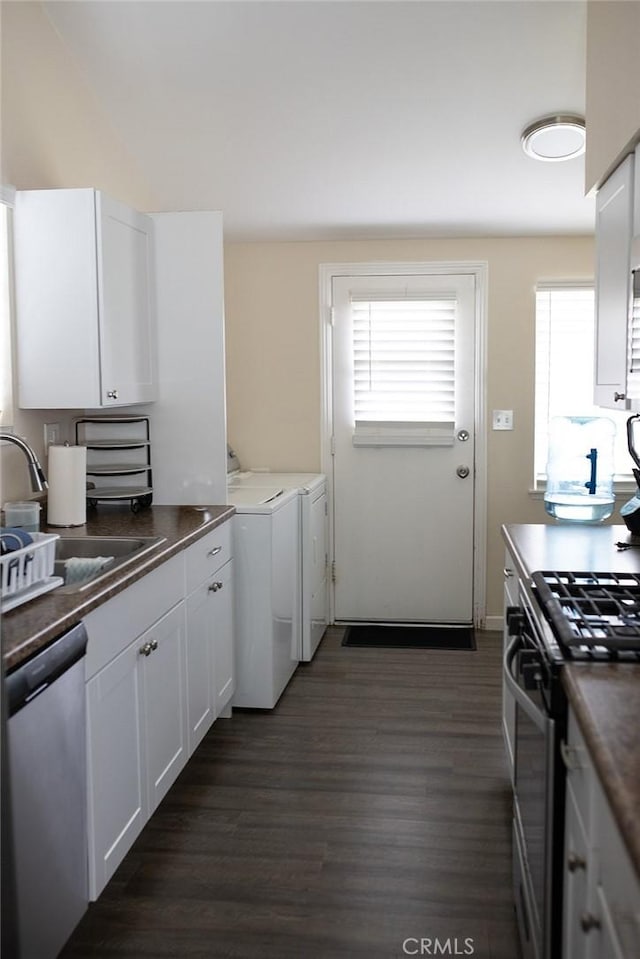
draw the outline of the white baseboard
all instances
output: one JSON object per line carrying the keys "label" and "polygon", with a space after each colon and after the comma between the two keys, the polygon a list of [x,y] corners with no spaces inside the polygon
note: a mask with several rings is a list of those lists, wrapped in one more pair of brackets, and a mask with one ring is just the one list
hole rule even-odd
{"label": "white baseboard", "polygon": [[502,631],[504,624],[504,620],[503,616],[487,616],[484,623],[483,628],[486,630],[498,631]]}

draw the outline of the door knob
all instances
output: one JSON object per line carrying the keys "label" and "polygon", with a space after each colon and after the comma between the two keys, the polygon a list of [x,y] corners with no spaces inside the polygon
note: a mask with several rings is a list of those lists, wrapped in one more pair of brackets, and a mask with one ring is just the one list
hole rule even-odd
{"label": "door knob", "polygon": [[458,477],[463,478],[468,478],[470,471],[469,467],[461,465],[457,467],[456,472]]}
{"label": "door knob", "polygon": [[468,441],[470,435],[468,430],[464,429],[458,430],[457,436],[458,440],[462,442]]}

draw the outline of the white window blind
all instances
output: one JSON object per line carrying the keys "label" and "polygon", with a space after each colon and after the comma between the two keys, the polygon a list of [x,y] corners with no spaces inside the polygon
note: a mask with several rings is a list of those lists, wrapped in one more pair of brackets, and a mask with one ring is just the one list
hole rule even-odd
{"label": "white window blind", "polygon": [[432,296],[367,295],[351,294],[353,340],[355,445],[452,445],[455,419],[455,326],[457,302],[455,293]]}
{"label": "white window blind", "polygon": [[556,416],[606,416],[616,424],[616,436],[614,458],[617,478],[622,480],[631,479],[631,463],[626,444],[626,423],[629,413],[604,409],[593,404],[595,321],[594,291],[592,286],[564,284],[540,285],[536,291],[535,414],[535,481],[546,480],[549,420]]}

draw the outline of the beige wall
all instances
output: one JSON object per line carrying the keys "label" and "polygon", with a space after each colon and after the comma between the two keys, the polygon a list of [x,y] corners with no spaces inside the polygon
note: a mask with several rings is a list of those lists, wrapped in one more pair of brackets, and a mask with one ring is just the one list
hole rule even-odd
{"label": "beige wall", "polygon": [[[158,204],[148,190],[141,172],[134,163],[76,69],[38,2],[3,2],[0,6],[1,48],[1,97],[0,180],[19,189],[38,189],[64,187],[92,187],[100,189],[141,210],[157,208]],[[53,411],[19,411],[16,403],[13,419],[14,432],[27,438],[39,456],[43,456],[43,422],[60,422],[64,438],[70,438],[70,414]],[[7,446],[2,449],[0,468],[0,502],[31,496],[24,459],[14,447]]]}
{"label": "beige wall", "polygon": [[267,243],[228,244],[225,248],[225,285],[228,437],[244,466],[319,471],[321,452],[321,403],[319,299],[318,267],[322,263],[370,261],[477,260],[488,262],[488,327],[485,371],[488,420],[492,409],[514,409],[514,432],[487,432],[488,495],[487,510],[487,614],[501,614],[503,549],[500,533],[501,523],[546,521],[543,502],[530,498],[533,470],[534,289],[540,279],[567,278],[580,279],[593,277],[593,238],[435,239],[399,241]]}

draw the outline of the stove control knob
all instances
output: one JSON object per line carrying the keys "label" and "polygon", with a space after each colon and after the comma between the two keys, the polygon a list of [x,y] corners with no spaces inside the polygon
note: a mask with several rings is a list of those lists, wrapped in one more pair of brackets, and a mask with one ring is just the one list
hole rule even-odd
{"label": "stove control knob", "polygon": [[508,635],[512,637],[520,635],[523,631],[525,620],[524,612],[518,607],[514,606],[515,607],[508,607],[506,611],[507,629]]}

